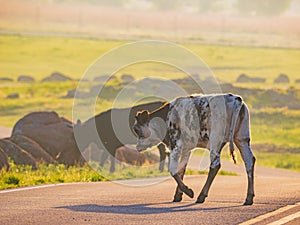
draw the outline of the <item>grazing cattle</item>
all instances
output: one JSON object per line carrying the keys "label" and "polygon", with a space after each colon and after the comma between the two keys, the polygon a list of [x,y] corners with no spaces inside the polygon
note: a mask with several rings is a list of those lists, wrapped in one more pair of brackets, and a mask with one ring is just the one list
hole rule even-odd
{"label": "grazing cattle", "polygon": [[[83,123],[77,123],[74,127],[74,131],[76,140],[79,147],[82,151],[91,143],[95,143],[99,149],[104,149],[101,156],[100,166],[103,166],[105,162],[109,155],[111,155],[111,162],[110,171],[113,172],[115,171],[115,159],[116,149],[126,144],[136,144],[136,138],[131,130],[134,123],[136,113],[141,110],[146,109],[151,111],[160,107],[165,103],[159,101],[155,102],[138,105],[131,108],[114,108],[99,114]],[[160,156],[160,161],[159,170],[163,172],[165,161],[166,156],[165,149],[165,145],[161,143],[157,143],[159,148]]]}
{"label": "grazing cattle", "polygon": [[0,172],[3,168],[6,172],[7,171],[9,170],[9,162],[8,157],[4,150],[1,149],[1,146],[0,149]]}
{"label": "grazing cattle", "polygon": [[211,185],[216,175],[220,168],[220,153],[225,144],[229,142],[231,156],[235,162],[233,142],[238,147],[245,165],[248,177],[248,187],[247,196],[244,205],[249,205],[253,204],[254,191],[253,182],[253,177],[255,158],[250,147],[250,124],[248,108],[240,96],[229,94],[217,94],[213,95],[195,95],[187,97],[180,97],[150,113],[145,110],[137,113],[135,123],[133,128],[138,136],[137,150],[141,151],[156,144],[163,142],[170,148],[170,158],[169,171],[178,184],[174,197],[174,202],[178,202],[182,200],[182,192],[193,198],[194,194],[192,190],[185,185],[182,181],[191,151],[195,147],[207,148],[210,152],[210,159],[211,163],[207,179],[205,184],[197,199],[196,203],[203,203],[208,194]]}
{"label": "grazing cattle", "polygon": [[146,158],[144,154],[140,153],[135,150],[131,148],[126,146],[122,146],[116,150],[115,159],[116,159],[121,162],[137,166],[142,166],[145,162],[146,164]]}
{"label": "grazing cattle", "polygon": [[21,135],[15,135],[10,138],[10,139],[13,143],[17,145],[32,156],[37,162],[43,162],[47,164],[54,163],[55,161],[52,156],[48,153],[37,143],[31,139],[25,136]]}
{"label": "grazing cattle", "polygon": [[7,138],[0,140],[0,147],[7,155],[9,157],[13,160],[15,164],[20,165],[31,165],[32,167],[32,169],[36,169],[36,161],[32,156],[32,155],[25,151],[17,145],[15,144]]}
{"label": "grazing cattle", "polygon": [[[51,161],[51,158],[60,163],[67,165],[72,165],[81,164],[85,162],[76,144],[72,127],[73,123],[64,118],[59,116],[56,112],[43,112],[33,112],[26,115],[22,118],[14,125],[12,133],[12,141],[23,147],[34,155],[37,156],[38,152],[33,149],[33,146],[28,146],[28,141],[25,147],[24,138],[23,140],[23,144],[17,142],[21,139],[16,137],[17,135],[21,135],[26,137],[32,140],[40,146],[48,155],[47,159]],[[38,158],[43,158],[41,154]],[[35,154],[32,152],[35,151]],[[33,144],[31,141],[31,145]]]}

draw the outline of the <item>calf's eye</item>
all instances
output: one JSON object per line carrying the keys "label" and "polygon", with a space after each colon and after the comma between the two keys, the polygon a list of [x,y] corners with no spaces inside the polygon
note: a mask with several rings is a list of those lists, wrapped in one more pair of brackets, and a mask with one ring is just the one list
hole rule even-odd
{"label": "calf's eye", "polygon": [[133,128],[135,133],[138,134],[139,130],[135,125]]}

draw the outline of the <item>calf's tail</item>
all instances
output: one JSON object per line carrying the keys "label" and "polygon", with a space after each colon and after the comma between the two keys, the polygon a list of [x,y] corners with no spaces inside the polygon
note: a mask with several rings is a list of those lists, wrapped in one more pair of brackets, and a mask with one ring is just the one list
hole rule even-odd
{"label": "calf's tail", "polygon": [[236,161],[234,151],[234,138],[236,126],[239,114],[240,111],[244,103],[241,97],[237,96],[235,99],[233,108],[233,112],[231,122],[230,129],[229,140],[229,144],[230,154],[234,162],[235,165],[236,163]]}

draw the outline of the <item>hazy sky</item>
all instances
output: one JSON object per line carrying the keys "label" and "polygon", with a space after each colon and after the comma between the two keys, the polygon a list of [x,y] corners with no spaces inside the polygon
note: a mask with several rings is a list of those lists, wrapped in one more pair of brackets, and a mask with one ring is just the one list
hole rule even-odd
{"label": "hazy sky", "polygon": [[[226,43],[253,44],[258,45],[262,42],[267,44],[285,46],[298,46],[300,31],[300,0],[225,0],[188,0],[184,1],[174,0],[117,0],[113,1],[107,0],[88,0],[84,1],[76,0],[0,0],[0,31],[17,31],[74,34],[79,35],[125,39],[123,38],[154,38],[174,40],[183,40],[201,41],[213,43]],[[281,5],[275,17],[270,5],[263,5],[259,8],[251,3],[264,4],[268,1],[284,2],[288,5]],[[250,10],[242,5],[237,10],[237,1],[249,4]],[[281,4],[273,4],[274,9]]]}

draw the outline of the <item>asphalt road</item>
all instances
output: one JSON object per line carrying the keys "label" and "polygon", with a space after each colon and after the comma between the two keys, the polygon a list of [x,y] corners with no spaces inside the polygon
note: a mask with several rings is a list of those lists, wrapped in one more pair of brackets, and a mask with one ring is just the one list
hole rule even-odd
{"label": "asphalt road", "polygon": [[[267,224],[274,221],[289,221],[288,224],[300,224],[300,219],[299,215],[300,205],[296,205],[300,200],[300,173],[274,169],[268,169],[260,167],[256,168],[255,184],[256,194],[254,205],[246,207],[242,205],[246,195],[246,178],[243,165],[233,166],[231,162],[222,162],[223,169],[234,171],[241,175],[235,176],[217,176],[212,186],[209,196],[204,204],[194,204],[195,200],[184,196],[183,201],[179,203],[171,203],[176,183],[170,178],[141,179],[118,182],[81,183],[43,186],[33,188],[18,189],[0,192],[0,224],[123,224],[238,224],[273,211],[272,216],[268,215],[256,219],[256,224]],[[186,184],[193,189],[197,197],[206,179],[206,175],[190,176],[185,178]],[[199,158],[193,157],[189,167],[199,166]]]}

